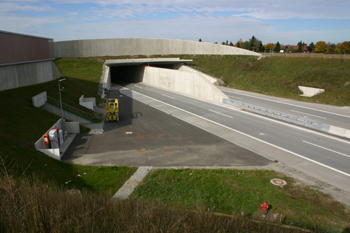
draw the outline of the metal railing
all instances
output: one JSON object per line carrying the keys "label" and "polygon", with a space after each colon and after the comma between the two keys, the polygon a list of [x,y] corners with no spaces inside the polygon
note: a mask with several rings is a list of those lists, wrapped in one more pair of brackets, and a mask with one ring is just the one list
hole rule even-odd
{"label": "metal railing", "polygon": [[[93,123],[98,123],[100,122],[102,118],[102,114],[101,114],[94,112],[93,114],[85,112],[81,110],[64,103],[62,103],[62,108],[63,110],[82,118],[92,122]],[[48,103],[56,107],[60,108],[60,101],[48,96],[47,97],[47,103]]]}
{"label": "metal railing", "polygon": [[322,131],[328,132],[329,126],[329,125],[323,123],[318,121],[285,113],[269,109],[254,105],[245,103],[243,102],[230,99],[225,99],[224,97],[223,102],[224,103],[229,104],[246,110],[277,119],[300,125]]}

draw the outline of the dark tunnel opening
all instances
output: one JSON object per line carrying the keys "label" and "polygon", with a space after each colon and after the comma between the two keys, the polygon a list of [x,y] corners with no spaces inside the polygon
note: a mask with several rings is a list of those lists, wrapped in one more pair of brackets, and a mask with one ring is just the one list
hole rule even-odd
{"label": "dark tunnel opening", "polygon": [[[147,63],[145,64],[131,65],[119,66],[115,66],[111,65],[110,69],[111,75],[111,83],[117,84],[124,83],[133,83],[142,82],[143,80],[144,71],[145,67],[144,65],[148,65]],[[155,67],[169,69],[174,69],[178,70],[182,65],[184,63],[162,63],[154,64],[154,63],[150,66]]]}

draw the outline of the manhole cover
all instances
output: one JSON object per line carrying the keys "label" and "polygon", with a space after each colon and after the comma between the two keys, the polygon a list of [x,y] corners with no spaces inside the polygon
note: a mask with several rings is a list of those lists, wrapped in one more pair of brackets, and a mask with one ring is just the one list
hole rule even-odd
{"label": "manhole cover", "polygon": [[270,183],[274,184],[272,185],[283,186],[287,184],[287,182],[286,181],[279,179],[275,179],[277,178],[270,180]]}

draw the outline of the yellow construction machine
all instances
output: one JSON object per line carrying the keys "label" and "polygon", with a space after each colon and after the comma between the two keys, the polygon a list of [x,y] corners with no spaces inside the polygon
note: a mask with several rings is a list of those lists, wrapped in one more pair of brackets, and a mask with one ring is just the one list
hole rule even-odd
{"label": "yellow construction machine", "polygon": [[106,122],[111,121],[119,121],[119,110],[118,99],[107,99],[105,103],[106,111]]}

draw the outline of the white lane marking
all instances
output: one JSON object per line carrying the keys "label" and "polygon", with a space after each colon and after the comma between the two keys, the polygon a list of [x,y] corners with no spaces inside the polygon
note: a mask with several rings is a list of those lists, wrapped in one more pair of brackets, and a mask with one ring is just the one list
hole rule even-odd
{"label": "white lane marking", "polygon": [[349,155],[336,151],[323,147],[316,144],[311,143],[303,140],[303,142],[314,146],[317,147],[322,148],[322,149],[330,151],[344,156],[347,157],[349,157],[350,159],[350,155]]}
{"label": "white lane marking", "polygon": [[236,99],[241,99],[239,100],[243,99],[232,95],[228,95],[228,96]]}
{"label": "white lane marking", "polygon": [[162,95],[166,97],[172,99],[176,99],[167,95],[161,94]]}
{"label": "white lane marking", "polygon": [[208,111],[218,114],[224,116],[228,117],[233,119],[233,117],[219,112],[208,109]]}
{"label": "white lane marking", "polygon": [[[307,132],[315,134],[335,140],[345,143],[350,144],[349,140],[342,139],[334,136],[312,130],[292,124],[270,118],[264,116],[251,113],[247,111],[243,111],[233,108],[231,108],[231,105],[225,106],[228,104],[221,104],[213,102],[208,103],[208,101],[207,101],[187,95],[168,90],[161,89],[147,84],[141,84],[157,90],[158,90],[170,92],[180,96],[189,98],[206,103],[207,104],[215,105],[232,111],[241,112],[239,113],[250,115],[250,116],[259,118],[279,124],[285,125],[285,126],[298,129],[298,130],[302,130]],[[187,103],[189,102],[187,101],[182,101]],[[195,106],[199,107],[198,105]],[[179,100],[181,99],[176,99]]]}
{"label": "white lane marking", "polygon": [[306,115],[312,116],[324,119],[326,119],[326,118],[314,115],[306,113],[293,110],[291,110],[289,111],[300,113]]}
{"label": "white lane marking", "polygon": [[311,159],[291,151],[278,146],[273,144],[254,137],[245,133],[242,132],[229,127],[216,122],[203,117],[195,114],[188,111],[169,104],[162,101],[157,100],[153,98],[140,93],[136,91],[133,92],[137,92],[136,93],[146,97],[149,98],[153,99],[159,102],[174,108],[192,115],[212,123],[228,129],[240,134],[271,146],[286,152],[289,153],[290,153],[296,156],[324,167],[344,175],[350,177],[350,174],[344,172],[324,164]]}
{"label": "white lane marking", "polygon": [[261,99],[269,101],[283,104],[287,105],[294,106],[306,109],[308,109],[312,110],[326,113],[334,115],[336,115],[344,117],[350,118],[350,116],[348,116],[340,114],[330,112],[317,109],[306,107],[298,105],[287,103],[279,101],[267,99],[265,98],[257,97],[245,94],[238,93],[229,91],[223,89],[219,89],[222,90],[224,92],[233,93],[239,95],[247,96],[250,97],[254,98]]}

